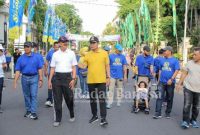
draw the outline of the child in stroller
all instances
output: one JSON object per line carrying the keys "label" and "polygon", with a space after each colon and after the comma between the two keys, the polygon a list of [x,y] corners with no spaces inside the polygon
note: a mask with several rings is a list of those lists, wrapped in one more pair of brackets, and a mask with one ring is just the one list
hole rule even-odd
{"label": "child in stroller", "polygon": [[150,98],[149,94],[150,86],[149,88],[150,80],[148,77],[140,76],[138,76],[137,81],[135,87],[136,92],[134,101],[133,108],[132,112],[138,113],[140,110],[144,110],[145,114],[149,114],[150,109],[149,108],[149,96]]}

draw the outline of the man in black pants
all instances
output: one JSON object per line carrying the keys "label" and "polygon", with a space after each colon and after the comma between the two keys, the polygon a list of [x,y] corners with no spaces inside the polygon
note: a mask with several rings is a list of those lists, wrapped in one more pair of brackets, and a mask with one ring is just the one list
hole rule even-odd
{"label": "man in black pants", "polygon": [[88,67],[88,80],[87,80],[90,96],[90,101],[91,109],[93,116],[89,122],[89,123],[93,123],[97,121],[98,121],[97,110],[97,102],[96,95],[98,94],[100,106],[100,110],[101,120],[100,125],[103,126],[108,124],[106,117],[107,112],[106,109],[106,100],[105,102],[106,96],[106,84],[109,85],[110,81],[110,73],[109,60],[108,53],[105,51],[98,48],[99,39],[97,37],[93,36],[90,39],[90,47],[91,51],[87,53],[84,59],[84,64],[79,64],[80,69],[81,68],[85,68]]}
{"label": "man in black pants", "polygon": [[[56,127],[59,126],[62,118],[62,100],[64,96],[64,98],[70,113],[70,120],[68,121],[72,122],[75,121],[74,112],[74,98],[73,93],[74,85],[76,78],[76,68],[77,62],[76,57],[74,52],[69,49],[68,50],[69,40],[65,37],[63,36],[59,38],[60,50],[59,50],[53,54],[53,55],[51,63],[51,68],[50,75],[48,83],[49,89],[52,89],[53,86],[54,108],[55,106],[56,119],[53,125],[54,126]],[[54,77],[53,82],[52,79],[53,75]]]}

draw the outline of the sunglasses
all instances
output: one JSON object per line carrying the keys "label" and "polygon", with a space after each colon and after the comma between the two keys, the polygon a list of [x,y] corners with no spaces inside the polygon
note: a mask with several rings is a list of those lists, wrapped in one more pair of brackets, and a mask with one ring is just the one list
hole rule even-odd
{"label": "sunglasses", "polygon": [[98,42],[90,42],[91,45],[96,43]]}
{"label": "sunglasses", "polygon": [[32,46],[24,45],[24,48],[30,48]]}

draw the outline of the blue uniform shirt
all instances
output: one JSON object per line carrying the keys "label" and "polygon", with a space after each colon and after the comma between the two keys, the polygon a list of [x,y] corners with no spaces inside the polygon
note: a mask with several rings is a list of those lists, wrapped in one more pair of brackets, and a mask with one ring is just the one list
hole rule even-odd
{"label": "blue uniform shirt", "polygon": [[19,58],[16,64],[15,69],[16,71],[20,71],[22,74],[26,74],[33,75],[38,74],[38,70],[41,69],[42,69],[43,65],[42,60],[41,62],[41,57],[37,54],[32,52],[30,56],[28,56],[25,54],[24,54],[21,56]]}
{"label": "blue uniform shirt", "polygon": [[[163,84],[167,84],[168,80],[171,79],[171,78],[175,72],[176,70],[180,70],[180,67],[179,62],[176,58],[172,57],[170,58],[165,58],[161,59],[160,64],[160,68],[159,68],[161,71],[160,82],[165,83]],[[172,82],[175,83],[175,80]]]}
{"label": "blue uniform shirt", "polygon": [[39,53],[34,53],[37,54],[40,59],[40,60],[43,66],[45,64],[44,61],[43,56]]}
{"label": "blue uniform shirt", "polygon": [[159,73],[159,68],[161,59],[163,59],[163,57],[161,56],[157,56],[154,60],[154,71],[155,73]]}
{"label": "blue uniform shirt", "polygon": [[49,63],[48,70],[48,74],[50,74],[50,65],[52,58],[54,51],[55,53],[54,49],[51,49],[48,53],[46,57],[46,59]]}
{"label": "blue uniform shirt", "polygon": [[127,62],[125,56],[121,54],[111,54],[109,55],[110,63],[110,73],[112,78],[117,79],[123,79],[124,75],[123,68],[124,65],[127,65]]}
{"label": "blue uniform shirt", "polygon": [[138,56],[137,56],[135,65],[138,67],[138,75],[150,76],[150,66],[152,65],[153,67],[154,63],[154,60],[152,56],[151,55],[147,56],[144,56],[143,54]]}

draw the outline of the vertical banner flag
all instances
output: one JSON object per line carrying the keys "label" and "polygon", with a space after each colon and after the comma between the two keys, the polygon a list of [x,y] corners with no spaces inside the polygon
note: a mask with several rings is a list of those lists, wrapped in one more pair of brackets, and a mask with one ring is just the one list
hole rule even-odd
{"label": "vertical banner flag", "polygon": [[46,12],[44,24],[43,36],[42,40],[43,42],[47,42],[47,41],[49,34],[49,26],[50,18],[52,10],[51,7],[48,7],[47,11]]}
{"label": "vertical banner flag", "polygon": [[35,7],[37,3],[37,0],[30,0],[28,8],[28,26],[26,32],[27,36],[27,40],[30,41],[31,41],[31,25],[33,17],[35,13]]}
{"label": "vertical banner flag", "polygon": [[173,11],[173,34],[175,37],[177,33],[175,32],[177,31],[176,28],[176,4],[175,0],[170,0],[171,5],[172,3]]}
{"label": "vertical banner flag", "polygon": [[21,29],[20,31],[22,24],[22,20],[24,11],[24,7],[26,0],[10,0],[9,11],[9,38],[12,39],[16,39],[20,37]]}

